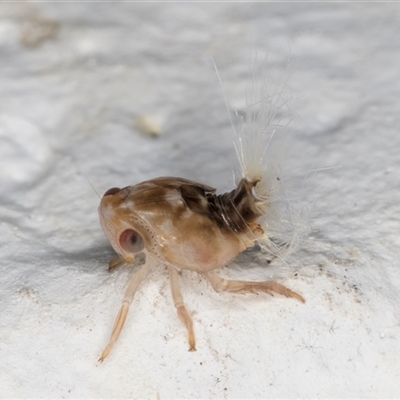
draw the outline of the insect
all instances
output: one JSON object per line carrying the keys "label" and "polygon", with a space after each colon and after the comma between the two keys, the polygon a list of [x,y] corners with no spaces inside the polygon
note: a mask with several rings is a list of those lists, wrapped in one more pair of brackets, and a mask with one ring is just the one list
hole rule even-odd
{"label": "insect", "polygon": [[[123,327],[131,303],[138,286],[148,271],[158,265],[168,266],[172,296],[178,315],[188,331],[189,351],[196,351],[196,345],[192,319],[184,303],[178,281],[178,270],[184,269],[203,274],[216,292],[247,293],[265,292],[270,295],[278,294],[305,302],[301,295],[274,281],[248,281],[222,279],[215,270],[230,263],[239,253],[258,243],[268,251],[276,254],[280,248],[291,246],[296,239],[296,229],[290,234],[279,232],[279,228],[286,221],[282,205],[282,184],[275,158],[277,153],[271,143],[274,136],[285,132],[290,121],[284,111],[289,97],[286,83],[263,68],[260,74],[254,72],[247,93],[247,105],[244,118],[238,115],[238,131],[235,130],[235,145],[241,169],[235,188],[230,193],[218,194],[213,187],[182,178],[164,177],[149,180],[123,188],[111,188],[104,193],[99,206],[99,215],[102,228],[118,256],[109,263],[110,270],[125,263],[132,263],[137,254],[145,253],[145,262],[131,279],[128,285],[108,343],[98,361],[103,361],[109,354]],[[261,84],[256,80],[259,75],[264,80]],[[268,156],[270,148],[276,155]]]}

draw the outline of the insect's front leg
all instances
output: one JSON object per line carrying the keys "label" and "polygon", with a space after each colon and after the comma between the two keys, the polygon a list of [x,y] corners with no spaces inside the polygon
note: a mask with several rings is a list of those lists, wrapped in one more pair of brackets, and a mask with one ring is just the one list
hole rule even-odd
{"label": "insect's front leg", "polygon": [[146,262],[134,275],[129,283],[124,296],[120,310],[117,316],[114,324],[109,342],[106,347],[103,351],[101,356],[99,360],[101,363],[107,357],[116,341],[117,340],[125,322],[129,308],[134,296],[138,286],[142,280],[149,270],[153,260],[147,257]]}
{"label": "insect's front leg", "polygon": [[230,280],[224,279],[219,276],[213,271],[203,273],[207,278],[216,292],[221,292],[225,291],[239,294],[265,292],[274,297],[274,292],[284,296],[294,298],[304,303],[305,299],[301,295],[278,283],[274,281],[250,281]]}
{"label": "insect's front leg", "polygon": [[178,279],[178,274],[176,269],[172,266],[168,266],[170,276],[171,290],[172,296],[178,315],[180,319],[185,325],[188,331],[189,351],[196,351],[195,344],[195,338],[193,328],[193,323],[191,318],[184,304],[182,295],[180,289]]}
{"label": "insect's front leg", "polygon": [[117,256],[109,261],[109,266],[108,271],[111,272],[116,268],[126,263],[126,261],[123,257],[119,256]]}

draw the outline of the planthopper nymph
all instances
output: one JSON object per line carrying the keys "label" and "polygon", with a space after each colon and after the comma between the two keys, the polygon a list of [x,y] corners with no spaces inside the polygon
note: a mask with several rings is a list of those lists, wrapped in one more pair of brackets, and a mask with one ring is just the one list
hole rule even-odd
{"label": "planthopper nymph", "polygon": [[101,200],[99,212],[101,226],[118,256],[109,263],[110,269],[126,263],[132,263],[137,254],[144,253],[145,261],[129,282],[108,343],[100,358],[101,362],[108,356],[122,329],[131,303],[138,286],[151,267],[166,266],[169,272],[172,296],[178,315],[188,331],[189,351],[197,350],[191,315],[185,307],[179,285],[178,270],[185,269],[203,274],[216,292],[278,294],[304,302],[301,295],[274,281],[251,281],[222,279],[215,270],[228,264],[242,251],[257,244],[268,252],[282,257],[282,250],[292,248],[298,241],[301,228],[286,200],[279,162],[282,154],[283,142],[276,139],[287,134],[291,116],[288,104],[291,97],[286,78],[287,70],[280,72],[278,66],[266,62],[260,67],[253,67],[246,93],[246,107],[243,113],[237,115],[238,123],[234,130],[234,143],[240,166],[233,191],[218,195],[213,187],[186,179],[173,177],[160,177],[122,188],[113,188],[106,191]]}

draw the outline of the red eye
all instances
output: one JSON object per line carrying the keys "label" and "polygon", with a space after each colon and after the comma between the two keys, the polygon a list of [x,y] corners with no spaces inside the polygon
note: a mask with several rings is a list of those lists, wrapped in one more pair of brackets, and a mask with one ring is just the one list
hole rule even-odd
{"label": "red eye", "polygon": [[122,189],[118,188],[114,187],[115,188],[112,188],[106,191],[103,196],[113,195],[119,192]]}
{"label": "red eye", "polygon": [[137,253],[144,249],[144,245],[143,240],[141,237],[135,230],[131,229],[126,229],[128,230],[123,231],[119,237],[119,243],[123,250],[124,250],[131,253]]}

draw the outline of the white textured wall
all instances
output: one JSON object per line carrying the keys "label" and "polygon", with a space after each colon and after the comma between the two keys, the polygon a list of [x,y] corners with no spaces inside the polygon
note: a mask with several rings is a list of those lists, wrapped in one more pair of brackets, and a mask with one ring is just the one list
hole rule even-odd
{"label": "white textured wall", "polygon": [[[400,397],[400,353],[400,133],[400,6],[395,3],[364,4],[284,3],[248,4],[174,3],[7,3],[0,6],[0,397],[81,398],[85,397],[208,398],[335,397]],[[166,270],[155,269],[140,287],[120,339],[104,364],[97,363],[119,308],[123,288],[133,269],[124,268],[108,274],[106,264],[113,253],[99,226],[97,215],[98,198],[88,181],[101,193],[113,186],[123,186],[161,175],[178,175],[227,190],[232,188],[230,126],[218,81],[209,57],[214,56],[232,105],[241,107],[249,54],[260,49],[278,58],[289,50],[296,63],[292,83],[302,121],[287,163],[301,166],[295,173],[302,177],[307,171],[333,166],[311,178],[312,193],[304,192],[305,200],[312,204],[313,231],[296,256],[298,261],[290,270],[264,266],[265,258],[251,252],[240,256],[231,268],[223,268],[222,275],[264,280],[272,275],[307,298],[305,306],[282,297],[217,295],[199,275],[183,271],[182,288],[188,309],[193,313],[198,352],[187,352],[186,333],[173,308]],[[136,116],[150,113],[162,127],[159,139],[142,136],[132,126]]]}

